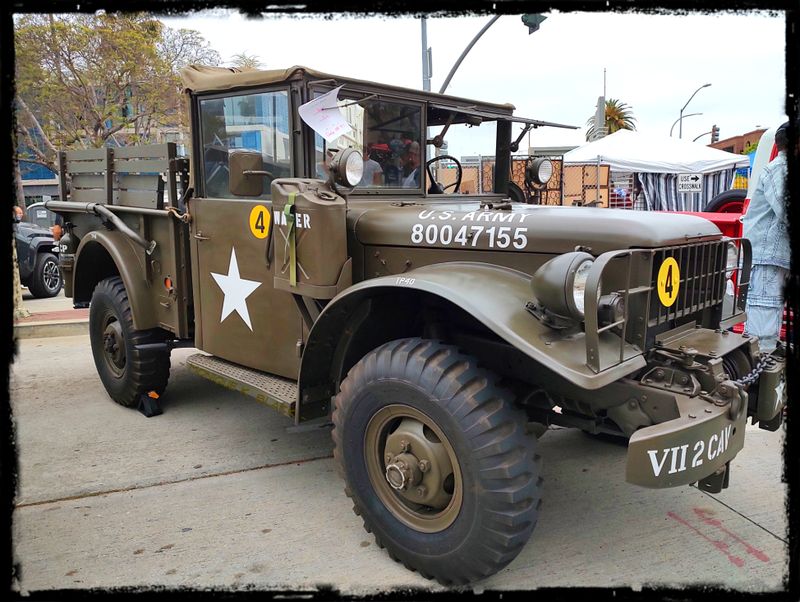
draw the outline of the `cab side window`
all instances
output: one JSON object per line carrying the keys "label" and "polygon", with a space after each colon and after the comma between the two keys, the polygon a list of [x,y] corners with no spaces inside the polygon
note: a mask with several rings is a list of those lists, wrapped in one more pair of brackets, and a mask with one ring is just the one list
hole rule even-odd
{"label": "cab side window", "polygon": [[271,179],[291,176],[291,140],[289,124],[288,93],[284,91],[269,92],[200,100],[200,118],[202,146],[200,159],[205,196],[215,198],[237,198],[229,191],[229,154],[236,150],[248,150],[260,153],[263,171],[270,172],[270,176],[265,177],[264,192],[259,198],[269,199]]}

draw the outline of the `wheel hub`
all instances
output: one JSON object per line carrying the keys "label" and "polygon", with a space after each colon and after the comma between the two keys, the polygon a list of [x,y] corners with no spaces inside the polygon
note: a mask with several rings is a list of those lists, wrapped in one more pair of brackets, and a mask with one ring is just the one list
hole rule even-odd
{"label": "wheel hub", "polygon": [[393,458],[390,463],[386,467],[385,475],[388,482],[391,487],[397,491],[405,490],[418,484],[422,477],[418,459],[412,454],[405,453]]}
{"label": "wheel hub", "polygon": [[371,480],[377,494],[389,510],[409,526],[423,532],[435,532],[447,527],[458,515],[463,496],[460,472],[454,452],[442,432],[430,418],[415,408],[398,404],[383,408],[372,418],[365,434],[365,451],[368,456],[368,466]]}
{"label": "wheel hub", "polygon": [[125,349],[121,327],[118,321],[114,320],[106,325],[103,335],[103,349],[105,353],[106,360],[110,368],[119,376],[124,370],[126,361]]}
{"label": "wheel hub", "polygon": [[43,271],[43,280],[48,289],[53,290],[58,286],[59,280],[59,273],[57,264],[51,260],[45,264]]}

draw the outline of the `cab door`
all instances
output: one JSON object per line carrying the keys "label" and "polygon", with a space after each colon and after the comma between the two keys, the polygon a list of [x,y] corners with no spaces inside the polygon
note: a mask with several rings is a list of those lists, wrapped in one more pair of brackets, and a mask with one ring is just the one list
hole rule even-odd
{"label": "cab door", "polygon": [[[268,262],[267,249],[272,223],[271,178],[293,176],[290,114],[287,89],[233,95],[218,95],[198,98],[196,126],[199,138],[195,150],[200,154],[194,162],[198,196],[190,201],[196,333],[196,346],[202,350],[232,362],[289,378],[297,378],[303,333],[301,318],[290,295],[273,289],[274,262]],[[263,194],[256,197],[239,198],[229,190],[229,155],[238,149],[261,153],[263,168],[271,176],[263,176]]]}

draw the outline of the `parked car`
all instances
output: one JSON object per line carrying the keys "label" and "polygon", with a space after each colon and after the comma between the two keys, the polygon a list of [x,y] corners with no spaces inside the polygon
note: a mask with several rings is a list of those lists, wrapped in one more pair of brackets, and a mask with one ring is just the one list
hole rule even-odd
{"label": "parked car", "polygon": [[19,221],[14,224],[16,247],[21,283],[28,288],[34,297],[40,298],[53,297],[59,293],[63,285],[63,277],[58,264],[58,257],[59,247],[52,233],[49,229],[30,222]]}

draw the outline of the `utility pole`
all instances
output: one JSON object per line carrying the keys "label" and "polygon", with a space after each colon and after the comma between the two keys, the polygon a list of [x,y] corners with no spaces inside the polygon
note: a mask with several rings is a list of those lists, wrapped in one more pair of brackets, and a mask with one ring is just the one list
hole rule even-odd
{"label": "utility pole", "polygon": [[427,44],[427,17],[423,16],[421,19],[421,33],[422,55],[422,82],[424,91],[431,91],[431,69],[430,50]]}

